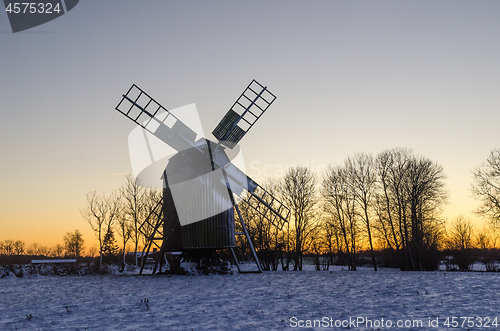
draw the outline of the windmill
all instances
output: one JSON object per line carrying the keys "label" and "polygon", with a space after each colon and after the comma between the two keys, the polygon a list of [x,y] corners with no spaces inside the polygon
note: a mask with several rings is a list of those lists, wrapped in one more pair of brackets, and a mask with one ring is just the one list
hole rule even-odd
{"label": "windmill", "polygon": [[[204,138],[196,139],[197,134],[135,84],[124,94],[116,109],[143,129],[173,148],[177,152],[169,160],[163,172],[163,201],[158,202],[139,229],[147,238],[141,273],[152,245],[159,249],[159,257],[154,264],[153,275],[159,267],[161,273],[164,253],[181,251],[184,261],[203,261],[212,265],[222,264],[216,250],[230,249],[238,270],[243,273],[234,250],[236,243],[235,236],[244,236],[258,268],[258,272],[262,272],[261,266],[239,206],[245,204],[280,230],[287,221],[290,211],[287,207],[233,164],[227,152],[235,148],[249,130],[266,111],[276,98],[270,91],[253,79],[212,132],[217,142]],[[242,232],[235,232],[236,213]]]}

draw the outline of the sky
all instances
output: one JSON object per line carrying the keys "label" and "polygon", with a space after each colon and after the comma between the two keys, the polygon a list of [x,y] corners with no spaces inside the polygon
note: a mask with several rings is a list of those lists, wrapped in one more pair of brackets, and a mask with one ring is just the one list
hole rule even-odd
{"label": "sky", "polygon": [[376,154],[393,147],[406,147],[444,166],[450,198],[443,215],[449,219],[462,215],[477,220],[472,211],[479,205],[470,194],[471,169],[484,161],[491,150],[499,146],[500,94],[500,1],[164,1],[82,0],[73,10],[55,20],[23,32],[12,33],[5,11],[0,12],[0,240],[11,239],[51,246],[61,242],[65,232],[80,229],[88,247],[95,244],[94,234],[79,212],[86,207],[86,194],[91,191],[108,194],[122,185],[131,169],[127,141],[134,124],[113,109],[131,85],[136,83],[169,110],[195,102],[207,137],[250,81],[255,78],[278,98],[240,143],[249,176],[261,182],[268,176],[279,176],[286,166],[309,165],[320,172],[327,164],[338,164],[358,152]]}

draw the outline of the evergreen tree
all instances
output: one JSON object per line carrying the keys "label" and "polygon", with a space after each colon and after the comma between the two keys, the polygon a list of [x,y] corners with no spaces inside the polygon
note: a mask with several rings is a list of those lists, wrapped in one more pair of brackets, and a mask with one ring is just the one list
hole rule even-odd
{"label": "evergreen tree", "polygon": [[113,256],[117,254],[119,250],[119,248],[117,244],[115,239],[113,230],[110,228],[108,228],[104,237],[103,244],[103,255],[106,256]]}

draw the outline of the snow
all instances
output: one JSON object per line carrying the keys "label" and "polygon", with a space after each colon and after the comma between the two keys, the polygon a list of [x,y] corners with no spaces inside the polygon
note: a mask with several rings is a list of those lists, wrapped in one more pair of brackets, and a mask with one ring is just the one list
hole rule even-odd
{"label": "snow", "polygon": [[[83,276],[36,276],[19,278],[7,276],[0,280],[0,330],[264,330],[293,329],[293,321],[320,320],[324,318],[341,321],[361,317],[373,320],[422,320],[424,325],[420,329],[429,329],[427,320],[439,318],[439,327],[432,330],[449,330],[443,324],[447,316],[499,317],[500,274],[476,272],[403,272],[385,268],[376,273],[365,267],[353,273],[335,266],[333,271],[267,272],[260,274],[242,274],[179,276],[139,276],[135,275]],[[353,328],[357,330],[368,330],[373,329],[363,324]],[[335,326],[328,329],[343,329]],[[402,328],[408,330],[418,328]]]}

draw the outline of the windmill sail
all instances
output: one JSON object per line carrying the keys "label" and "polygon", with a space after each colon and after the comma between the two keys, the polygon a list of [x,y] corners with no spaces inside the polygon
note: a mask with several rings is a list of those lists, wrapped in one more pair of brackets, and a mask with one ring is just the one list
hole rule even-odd
{"label": "windmill sail", "polygon": [[217,126],[212,133],[222,144],[232,149],[243,137],[274,101],[277,97],[255,80],[252,81],[236,101]]}
{"label": "windmill sail", "polygon": [[290,211],[287,207],[261,186],[233,164],[229,162],[225,163],[220,156],[226,154],[216,152],[214,156],[213,161],[217,168],[221,168],[227,173],[227,185],[231,192],[235,194],[257,211],[270,222],[280,229],[287,221]]}
{"label": "windmill sail", "polygon": [[196,133],[187,126],[174,115],[156,101],[140,88],[134,84],[122,98],[116,109],[128,118],[179,152],[193,147],[201,151],[201,149],[195,145]]}
{"label": "windmill sail", "polygon": [[281,230],[284,224],[288,222],[288,218],[290,214],[290,209],[272,195],[261,186],[247,176],[248,181],[253,181],[253,191],[246,190],[242,190],[243,186],[239,182],[232,180],[231,176],[228,172],[229,185],[230,190],[234,193],[235,188],[243,193],[237,194],[241,199],[275,226]]}

